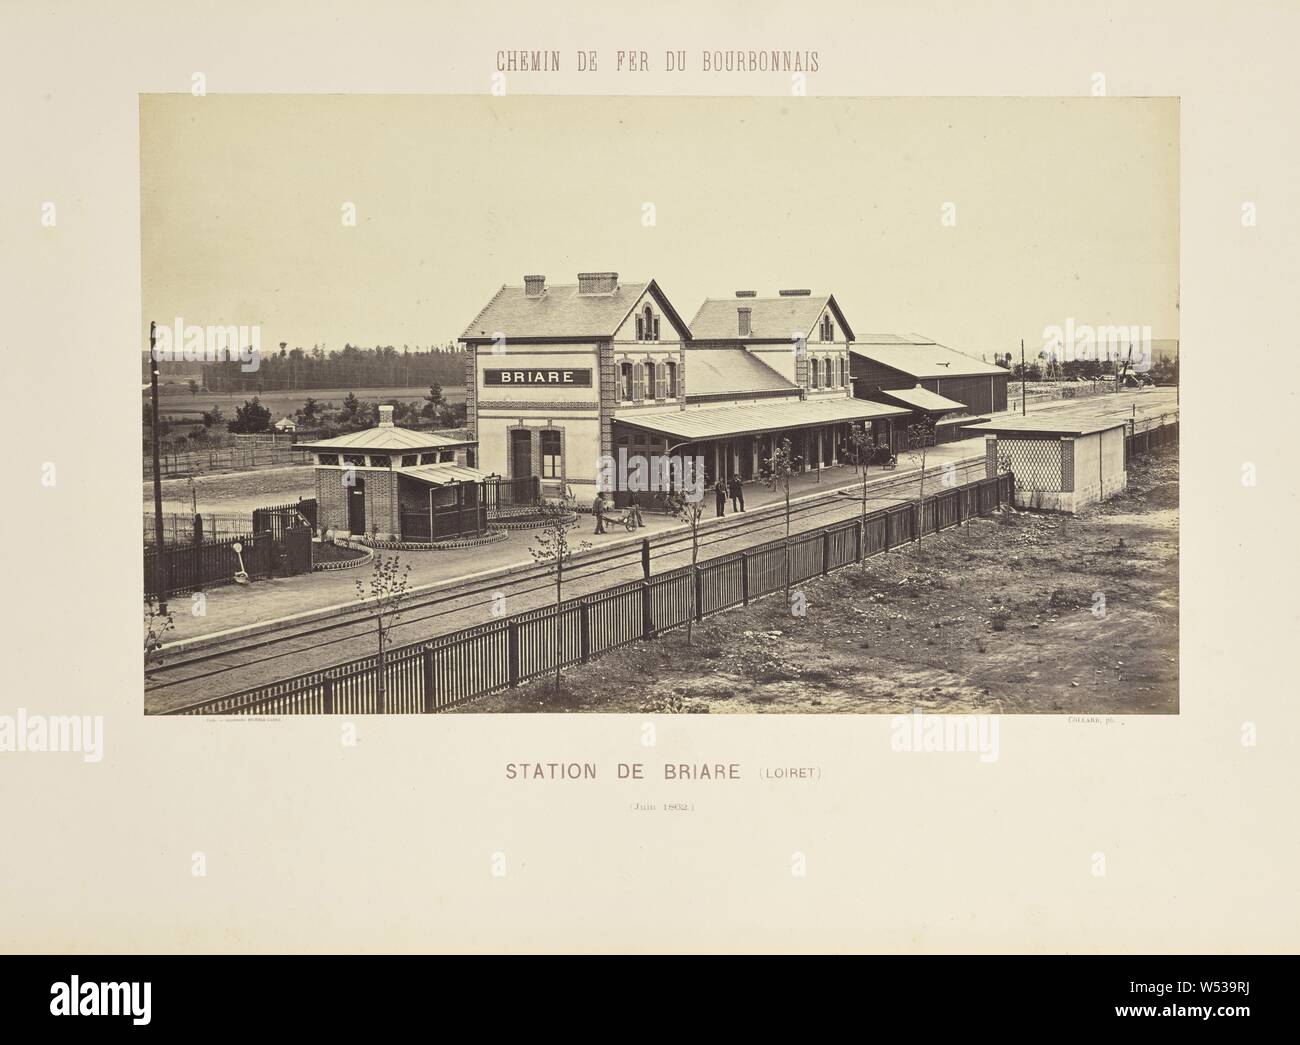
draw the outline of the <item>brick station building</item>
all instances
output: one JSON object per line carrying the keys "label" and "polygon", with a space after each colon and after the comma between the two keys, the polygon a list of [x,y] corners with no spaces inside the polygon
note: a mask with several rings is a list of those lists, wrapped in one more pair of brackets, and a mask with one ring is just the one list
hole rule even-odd
{"label": "brick station building", "polygon": [[[467,423],[477,439],[480,466],[510,478],[539,475],[542,493],[551,497],[571,490],[582,503],[595,496],[602,458],[669,455],[703,460],[706,483],[736,474],[743,480],[755,479],[778,441],[789,438],[804,470],[839,464],[851,423],[869,424],[887,444],[894,420],[910,417],[910,407],[854,398],[850,370],[851,327],[834,298],[796,289],[760,299],[752,290],[704,302],[689,326],[655,280],[623,282],[615,272],[580,273],[575,284],[548,285],[544,275],[525,276],[522,285],[502,286],[459,338],[467,349]],[[615,503],[626,503],[629,491],[615,484]]]}

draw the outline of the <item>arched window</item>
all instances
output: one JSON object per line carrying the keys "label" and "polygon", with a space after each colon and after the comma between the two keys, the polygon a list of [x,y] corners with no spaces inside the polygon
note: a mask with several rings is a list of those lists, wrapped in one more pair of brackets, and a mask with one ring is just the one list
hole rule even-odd
{"label": "arched window", "polygon": [[829,314],[823,315],[821,326],[821,341],[834,341],[834,327],[833,322]]}
{"label": "arched window", "polygon": [[643,340],[658,340],[658,332],[656,319],[649,304],[647,304],[643,311],[642,325],[644,333]]}
{"label": "arched window", "polygon": [[629,362],[623,362],[620,366],[620,399],[624,401],[631,401],[633,398],[633,365]]}
{"label": "arched window", "polygon": [[666,398],[674,399],[678,398],[677,372],[677,364],[671,361],[664,364],[666,371]]}

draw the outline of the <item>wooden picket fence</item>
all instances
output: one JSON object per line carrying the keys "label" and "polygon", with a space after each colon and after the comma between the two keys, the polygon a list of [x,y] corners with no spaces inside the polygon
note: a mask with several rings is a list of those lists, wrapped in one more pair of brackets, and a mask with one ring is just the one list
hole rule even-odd
{"label": "wooden picket fence", "polygon": [[1011,472],[994,478],[979,480],[926,498],[919,511],[916,502],[878,510],[867,516],[718,557],[572,599],[389,650],[384,659],[384,693],[379,693],[379,658],[377,654],[166,712],[173,715],[408,714],[440,712],[477,697],[555,672],[557,657],[562,668],[575,665],[633,642],[648,639],[712,615],[785,589],[786,583],[797,584],[915,540],[919,523],[923,535],[949,528],[975,516],[988,514],[1011,498],[1015,483]]}
{"label": "wooden picket fence", "polygon": [[1125,438],[1125,460],[1137,456],[1166,445],[1177,443],[1179,438],[1179,423],[1176,416],[1171,422],[1167,417],[1147,418],[1140,422],[1130,423]]}
{"label": "wooden picket fence", "polygon": [[[155,545],[144,548],[144,590],[146,598],[196,591],[233,582],[242,556],[243,567],[249,578],[254,580],[270,576],[273,565],[273,542],[269,532],[187,545],[169,545],[160,550]],[[166,583],[165,592],[159,592],[160,555]],[[237,555],[232,547],[237,541],[241,543],[241,552]]]}

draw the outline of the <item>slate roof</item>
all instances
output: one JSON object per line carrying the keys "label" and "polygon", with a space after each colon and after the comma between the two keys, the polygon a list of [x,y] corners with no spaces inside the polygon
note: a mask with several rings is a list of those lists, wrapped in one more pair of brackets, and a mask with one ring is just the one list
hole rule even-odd
{"label": "slate roof", "polygon": [[320,452],[344,451],[405,452],[439,449],[472,445],[470,440],[452,439],[432,433],[414,431],[394,426],[378,426],[320,441],[296,444],[294,449]]}
{"label": "slate roof", "polygon": [[740,394],[750,392],[764,392],[787,390],[796,396],[800,389],[767,364],[742,348],[697,349],[688,347],[686,354],[686,390],[688,398],[699,395]]}
{"label": "slate roof", "polygon": [[1006,376],[1010,372],[1004,368],[988,363],[916,335],[905,338],[894,335],[873,334],[856,339],[850,347],[852,353],[920,379],[967,376],[997,375]]}
{"label": "slate roof", "polygon": [[[771,297],[708,299],[704,301],[690,325],[692,337],[701,340],[774,340],[789,341],[797,334],[805,337],[810,334],[827,304],[833,301],[833,295],[795,295]],[[836,302],[833,307],[838,317],[836,338],[852,340],[853,335]],[[738,308],[750,308],[750,336],[741,339],[738,324]]]}
{"label": "slate roof", "polygon": [[633,427],[686,440],[721,438],[784,429],[798,428],[849,421],[905,415],[909,413],[907,409],[859,399],[845,397],[836,399],[763,403],[756,405],[724,405],[695,409],[633,413],[623,416],[616,413],[615,420]]}
{"label": "slate roof", "polygon": [[544,293],[536,297],[528,297],[523,286],[503,285],[466,329],[460,340],[468,341],[491,340],[498,332],[511,339],[610,338],[622,324],[645,291],[653,286],[664,312],[689,336],[686,324],[676,312],[654,280],[639,282],[619,282],[613,293],[579,294],[578,284],[547,284]]}

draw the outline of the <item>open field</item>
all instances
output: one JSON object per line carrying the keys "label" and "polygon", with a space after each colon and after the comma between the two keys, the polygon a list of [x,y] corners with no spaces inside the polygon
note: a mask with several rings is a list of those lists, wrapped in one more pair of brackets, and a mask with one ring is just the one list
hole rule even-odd
{"label": "open field", "polygon": [[[202,513],[251,513],[252,509],[315,497],[314,466],[298,465],[197,475],[193,478],[198,510]],[[191,494],[188,478],[163,479],[163,512],[188,512],[191,507]],[[142,483],[143,508],[147,513],[153,510],[152,481]]]}
{"label": "open field", "polygon": [[[545,679],[466,704],[464,712],[582,711],[597,712],[689,711],[720,713],[789,712],[1132,714],[1178,712],[1178,484],[1176,448],[1131,462],[1127,492],[1072,517],[1001,509],[996,515],[927,539],[922,545],[870,558],[865,564],[805,583],[806,615],[794,616],[778,595],[696,624],[691,648],[682,629],[566,672],[558,694]],[[1009,615],[1004,631],[992,630],[1000,607]]]}
{"label": "open field", "polygon": [[[364,403],[400,401],[422,403],[429,390],[427,385],[410,387],[313,389],[263,392],[201,393],[192,396],[184,382],[160,387],[159,414],[165,418],[180,419],[201,414],[219,405],[227,419],[233,418],[235,409],[257,395],[272,413],[274,420],[294,414],[308,398],[340,404],[350,390]],[[443,387],[444,398],[450,403],[462,402],[466,396],[464,386]]]}

